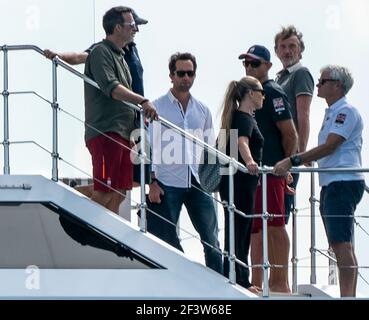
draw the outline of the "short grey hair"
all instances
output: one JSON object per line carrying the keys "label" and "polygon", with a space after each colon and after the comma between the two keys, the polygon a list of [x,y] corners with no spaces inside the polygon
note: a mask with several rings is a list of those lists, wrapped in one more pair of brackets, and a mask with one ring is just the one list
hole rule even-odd
{"label": "short grey hair", "polygon": [[338,80],[342,82],[345,96],[346,95],[352,87],[354,82],[354,80],[351,73],[349,69],[345,67],[337,65],[329,65],[322,67],[320,71],[322,73],[327,71],[330,75],[331,79]]}

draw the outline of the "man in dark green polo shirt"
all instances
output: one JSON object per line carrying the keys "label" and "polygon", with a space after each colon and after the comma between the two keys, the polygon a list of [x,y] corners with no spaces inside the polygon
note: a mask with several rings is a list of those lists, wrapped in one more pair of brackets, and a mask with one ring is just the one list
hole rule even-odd
{"label": "man in dark green polo shirt", "polygon": [[[137,29],[132,13],[132,9],[120,6],[108,10],[103,17],[103,26],[107,37],[91,51],[86,61],[85,68],[85,74],[97,83],[102,90],[99,90],[85,82],[85,140],[92,157],[94,184],[94,191],[91,198],[112,211],[118,213],[120,203],[124,200],[125,191],[132,189],[132,163],[130,159],[130,139],[131,133],[135,128],[135,112],[131,104],[141,105],[147,118],[158,119],[158,115],[152,103],[141,95],[133,92],[131,86],[132,81],[128,66],[124,60],[122,48],[132,41]],[[119,193],[112,191],[117,189]]]}

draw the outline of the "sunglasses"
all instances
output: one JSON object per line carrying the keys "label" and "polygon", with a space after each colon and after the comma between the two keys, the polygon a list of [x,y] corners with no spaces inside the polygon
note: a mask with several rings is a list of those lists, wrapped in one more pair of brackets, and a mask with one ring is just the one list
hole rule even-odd
{"label": "sunglasses", "polygon": [[260,92],[263,97],[265,97],[265,91],[262,89],[257,89],[259,88],[255,89],[250,89],[253,91]]}
{"label": "sunglasses", "polygon": [[258,68],[262,63],[262,61],[260,60],[249,60],[251,61],[244,60],[243,63],[244,66],[247,67],[248,67],[250,64],[252,68]]}
{"label": "sunglasses", "polygon": [[130,26],[131,29],[137,29],[137,25],[135,21],[131,21],[133,22],[125,22],[120,25],[126,25]]}
{"label": "sunglasses", "polygon": [[178,70],[174,72],[176,73],[176,75],[181,78],[185,77],[186,73],[190,78],[193,77],[195,75],[195,71],[191,70]]}
{"label": "sunglasses", "polygon": [[327,82],[332,81],[332,82],[335,81],[340,81],[336,79],[331,79],[327,78],[329,79],[325,78],[327,79],[318,79],[318,84],[323,85]]}

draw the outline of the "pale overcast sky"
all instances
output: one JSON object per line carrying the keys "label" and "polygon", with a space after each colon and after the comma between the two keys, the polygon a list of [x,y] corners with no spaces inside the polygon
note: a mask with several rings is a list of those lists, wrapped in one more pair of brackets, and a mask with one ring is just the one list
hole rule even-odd
{"label": "pale overcast sky", "polygon": [[[305,1],[285,0],[260,2],[244,0],[219,1],[215,0],[139,0],[135,1],[91,0],[1,0],[2,8],[0,15],[0,45],[31,44],[60,51],[83,51],[93,43],[102,39],[104,34],[101,24],[102,16],[106,10],[115,5],[127,5],[132,7],[143,17],[150,21],[147,25],[141,26],[136,40],[145,71],[144,75],[146,95],[149,99],[154,99],[165,93],[170,87],[167,64],[169,56],[176,51],[190,51],[198,58],[198,72],[192,93],[212,109],[216,129],[219,125],[219,109],[228,81],[244,77],[244,70],[238,56],[254,44],[266,45],[272,53],[273,66],[269,77],[274,78],[281,65],[274,53],[274,36],[283,25],[294,24],[303,34],[306,47],[302,61],[311,71],[315,80],[319,77],[319,69],[326,64],[343,64],[353,71],[355,83],[347,98],[360,110],[366,124],[369,120],[369,92],[367,88],[369,45],[369,0],[315,0]],[[34,97],[10,96],[10,120],[11,140],[34,140],[51,150],[51,112],[49,106]],[[51,100],[50,62],[34,52],[11,52],[9,60],[10,73],[10,91],[35,90]],[[87,171],[91,171],[90,158],[83,141],[83,125],[63,114],[59,117],[60,153],[63,158]],[[51,159],[49,155],[33,146],[11,146],[11,173],[43,173],[50,176]],[[59,94],[60,106],[82,119],[84,114],[82,83],[59,67]],[[311,131],[309,147],[315,146],[326,103],[315,95],[311,110]],[[368,242],[369,237],[359,229],[357,235],[357,251],[360,265],[369,265],[367,245],[360,245]],[[300,183],[298,200],[301,207],[307,207],[308,177]],[[368,129],[364,127],[363,167],[369,167],[368,148]],[[59,176],[82,176],[78,172],[61,163]],[[364,214],[369,206],[368,195],[365,195],[357,213]],[[359,290],[369,293],[369,286],[359,279]],[[300,229],[308,229],[309,219],[301,217]],[[364,219],[357,219],[369,231],[369,223]],[[0,149],[0,163],[3,168],[3,148]],[[2,62],[0,84],[3,88]],[[369,271],[361,270],[368,280]],[[307,257],[307,251],[300,255]],[[2,131],[2,111],[0,117]],[[301,263],[309,263],[302,258]],[[307,210],[300,213],[305,216]],[[327,265],[323,259],[321,265]],[[327,248],[323,241],[322,248]],[[320,227],[319,232],[325,233]]]}

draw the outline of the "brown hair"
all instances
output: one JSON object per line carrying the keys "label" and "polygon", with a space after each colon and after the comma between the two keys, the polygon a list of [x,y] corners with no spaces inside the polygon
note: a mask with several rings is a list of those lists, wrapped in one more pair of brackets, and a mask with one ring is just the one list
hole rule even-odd
{"label": "brown hair", "polygon": [[286,27],[282,27],[281,31],[275,35],[275,44],[274,49],[276,52],[278,47],[278,43],[280,40],[284,40],[290,38],[291,36],[295,36],[298,38],[300,45],[301,51],[302,53],[305,49],[305,46],[303,40],[302,41],[303,34],[299,31],[297,30],[295,26],[291,25],[290,25]]}
{"label": "brown hair", "polygon": [[219,147],[225,147],[225,146],[229,139],[230,131],[232,124],[233,116],[234,112],[238,109],[240,103],[246,94],[250,92],[250,90],[258,89],[259,86],[261,86],[259,80],[251,76],[247,76],[237,81],[231,81],[227,88],[224,100],[222,106],[222,110],[223,110],[221,118],[221,129],[226,130],[226,138],[224,142],[224,135],[220,135],[219,137],[222,141],[218,141]]}
{"label": "brown hair", "polygon": [[132,13],[132,9],[128,7],[121,6],[117,6],[110,9],[104,14],[103,19],[103,27],[106,33],[106,35],[110,35],[113,34],[115,26],[118,24],[121,24],[125,22],[122,14],[125,13]]}
{"label": "brown hair", "polygon": [[169,68],[170,74],[174,74],[174,73],[176,70],[176,62],[179,60],[189,60],[192,62],[194,69],[195,73],[196,72],[197,66],[197,64],[195,56],[190,53],[187,52],[183,53],[177,52],[172,55],[171,56],[169,60]]}

